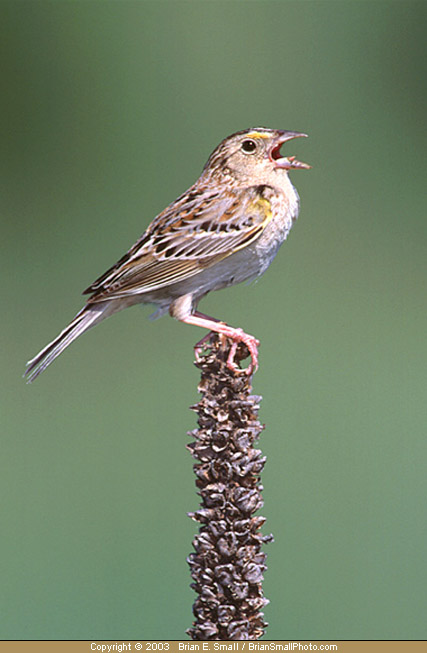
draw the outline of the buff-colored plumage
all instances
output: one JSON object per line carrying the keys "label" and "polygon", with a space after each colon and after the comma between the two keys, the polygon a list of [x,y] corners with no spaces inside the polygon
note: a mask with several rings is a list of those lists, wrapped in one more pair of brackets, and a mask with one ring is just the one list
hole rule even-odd
{"label": "buff-colored plumage", "polygon": [[[156,316],[168,312],[177,319],[222,333],[237,344],[244,341],[253,357],[249,372],[257,365],[257,341],[253,336],[206,317],[195,310],[200,299],[209,292],[259,276],[267,269],[298,215],[299,205],[298,196],[288,177],[289,169],[310,167],[291,157],[281,157],[280,148],[287,141],[305,134],[260,128],[254,128],[234,134],[223,141],[211,155],[201,175],[194,185],[154,219],[143,235],[120,260],[85,291],[90,296],[86,305],[66,328],[29,363],[26,371],[27,379],[30,383],[74,340],[86,330],[117,311],[137,303],[151,303],[157,306]],[[233,368],[234,346],[228,364]]]}

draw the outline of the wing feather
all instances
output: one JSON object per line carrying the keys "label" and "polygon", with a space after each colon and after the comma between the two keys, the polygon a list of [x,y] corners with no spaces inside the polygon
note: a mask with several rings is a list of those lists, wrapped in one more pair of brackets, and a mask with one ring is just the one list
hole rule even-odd
{"label": "wing feather", "polygon": [[117,264],[111,268],[88,288],[84,293],[94,293],[92,299],[99,300],[154,291],[186,279],[248,245],[259,237],[272,218],[271,199],[274,189],[264,186],[256,186],[226,194],[225,198],[216,193],[210,195],[202,194],[194,187],[153,220],[149,228]]}

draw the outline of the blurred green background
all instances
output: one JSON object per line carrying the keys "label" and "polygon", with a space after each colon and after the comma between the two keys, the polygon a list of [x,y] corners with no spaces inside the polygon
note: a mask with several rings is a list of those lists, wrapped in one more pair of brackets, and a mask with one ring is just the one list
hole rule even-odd
{"label": "blurred green background", "polygon": [[261,418],[268,425],[259,444],[269,459],[263,476],[266,528],[277,540],[267,549],[269,569],[266,575],[268,638],[399,639],[426,638],[426,382],[425,55],[425,2],[286,2],[2,2],[0,6],[1,124],[1,252],[3,306],[1,336],[1,574],[0,639],[181,638],[191,623],[192,593],[186,559],[196,527],[185,515],[198,506],[186,433],[196,422],[188,407],[197,400],[198,371],[193,366],[192,346],[204,332],[166,318],[150,324],[149,307],[126,310],[82,337],[31,387],[22,380],[23,364],[63,328],[83,303],[79,293],[127,250],[156,214],[195,181],[212,149],[226,136],[239,129],[260,125],[308,132],[310,139],[290,144],[287,151],[314,165],[312,170],[291,173],[301,197],[301,217],[271,268],[258,283],[211,294],[200,309],[259,336],[262,344],[254,391],[264,396]]}

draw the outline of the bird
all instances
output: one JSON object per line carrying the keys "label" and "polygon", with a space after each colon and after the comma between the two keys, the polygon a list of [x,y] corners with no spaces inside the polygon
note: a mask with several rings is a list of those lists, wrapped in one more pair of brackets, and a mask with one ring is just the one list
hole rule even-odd
{"label": "bird", "polygon": [[[234,328],[222,321],[207,316],[197,310],[198,303],[207,293],[257,278],[266,271],[297,218],[299,211],[299,195],[288,177],[289,170],[311,168],[293,156],[282,156],[281,147],[290,140],[308,136],[299,132],[257,127],[239,131],[224,139],[212,153],[196,182],[157,216],[126,254],[83,292],[89,296],[85,305],[59,335],[28,362],[24,376],[30,384],[80,335],[114,313],[138,303],[155,305],[154,319],[168,313],[180,322],[205,328],[211,332],[195,346],[196,357],[212,331],[221,334],[232,341],[226,364],[229,369],[239,373],[252,374],[258,367],[258,340],[240,328]],[[239,343],[247,345],[251,359],[249,366],[242,371],[233,360]]]}

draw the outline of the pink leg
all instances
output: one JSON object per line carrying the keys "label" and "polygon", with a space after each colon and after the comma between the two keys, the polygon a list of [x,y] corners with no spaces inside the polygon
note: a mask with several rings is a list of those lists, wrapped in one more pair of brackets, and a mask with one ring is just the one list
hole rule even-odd
{"label": "pink leg", "polygon": [[[201,359],[200,356],[201,353],[204,348],[205,344],[209,342],[212,332],[210,331],[199,341],[198,341],[194,347],[195,355],[197,362],[200,362]],[[205,319],[209,321],[221,322],[215,318],[211,318],[208,316],[198,311],[193,312],[197,317]]]}
{"label": "pink leg", "polygon": [[[180,320],[185,323],[206,328],[230,338],[233,342],[227,361],[227,367],[234,371],[241,371],[249,375],[258,369],[258,352],[257,347],[260,343],[254,336],[247,334],[240,328],[233,328],[222,322],[216,320],[197,312],[184,316],[180,316]],[[248,368],[244,370],[240,370],[234,362],[234,358],[239,342],[243,342],[247,347],[250,353],[251,358],[251,362]],[[209,333],[195,346],[196,356],[197,358],[201,349],[209,337]]]}

